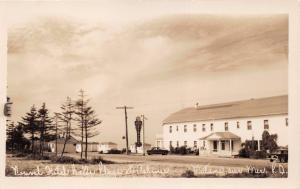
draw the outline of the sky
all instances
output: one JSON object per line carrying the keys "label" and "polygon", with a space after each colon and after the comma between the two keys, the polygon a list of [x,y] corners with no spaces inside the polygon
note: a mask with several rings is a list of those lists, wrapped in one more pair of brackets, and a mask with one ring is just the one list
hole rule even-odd
{"label": "sky", "polygon": [[51,113],[58,112],[60,106],[69,96],[76,101],[80,89],[84,89],[92,107],[96,110],[99,119],[103,121],[99,127],[100,135],[90,140],[101,142],[113,141],[124,147],[125,141],[121,139],[125,132],[124,111],[115,108],[125,105],[135,108],[128,110],[129,139],[131,145],[136,139],[134,121],[136,116],[143,114],[148,118],[145,123],[146,142],[154,144],[156,134],[162,133],[162,121],[170,114],[186,107],[194,106],[197,102],[201,105],[287,94],[288,88],[288,16],[283,14],[248,15],[244,14],[204,14],[198,11],[178,6],[171,9],[161,5],[142,3],[132,6],[105,0],[104,4],[51,3],[32,3],[11,5],[7,10],[8,40],[8,94],[13,102],[13,121],[20,121],[33,104],[38,108],[45,102]]}

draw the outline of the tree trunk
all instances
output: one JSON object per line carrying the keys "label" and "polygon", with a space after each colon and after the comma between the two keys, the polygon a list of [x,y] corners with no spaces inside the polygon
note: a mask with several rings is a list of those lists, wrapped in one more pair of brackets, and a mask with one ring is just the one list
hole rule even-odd
{"label": "tree trunk", "polygon": [[88,136],[87,131],[87,126],[85,122],[85,136],[86,134],[85,139],[85,146],[86,144],[85,149],[85,158],[87,161],[87,156],[88,142],[88,138],[87,134]]}
{"label": "tree trunk", "polygon": [[67,135],[68,131],[69,126],[68,128],[69,124],[68,122],[67,125],[66,129],[67,127],[67,129],[65,137],[64,145],[62,151],[60,158],[60,160],[63,156],[65,149],[66,144],[69,139],[68,134]]}
{"label": "tree trunk", "polygon": [[82,127],[84,127],[83,123],[84,125],[83,120],[83,116],[81,116],[81,159],[83,159],[82,155],[83,157],[83,140],[84,132],[83,134],[84,128]]}

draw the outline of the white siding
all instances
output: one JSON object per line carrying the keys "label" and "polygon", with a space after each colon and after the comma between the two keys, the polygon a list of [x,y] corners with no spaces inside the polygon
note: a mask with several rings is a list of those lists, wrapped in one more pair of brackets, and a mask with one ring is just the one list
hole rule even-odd
{"label": "white siding", "polygon": [[[176,147],[176,142],[179,141],[179,146],[184,145],[184,141],[187,141],[187,145],[190,147],[193,147],[194,141],[198,141],[202,137],[206,136],[213,132],[225,132],[225,122],[228,122],[228,131],[233,133],[241,137],[241,142],[244,142],[246,140],[251,140],[253,136],[255,140],[261,140],[262,134],[264,130],[264,120],[268,120],[269,126],[268,130],[270,134],[278,134],[278,140],[277,142],[279,146],[284,146],[288,145],[288,128],[285,120],[288,116],[287,114],[285,115],[278,115],[268,116],[254,117],[235,119],[214,120],[210,121],[190,122],[183,123],[165,124],[163,126],[163,142],[165,148],[169,149],[169,142],[172,141],[174,147]],[[247,121],[252,121],[252,129],[250,130],[247,129]],[[193,130],[193,126],[195,123],[197,126],[197,130],[195,133]],[[213,123],[213,131],[210,130],[210,124]],[[205,124],[205,131],[202,131],[202,124]],[[187,125],[187,132],[184,132],[184,125]],[[169,133],[169,126],[172,126],[172,133]],[[237,120],[239,123],[239,128],[237,128]],[[176,126],[180,127],[176,132]],[[199,147],[199,141],[198,144]]]}

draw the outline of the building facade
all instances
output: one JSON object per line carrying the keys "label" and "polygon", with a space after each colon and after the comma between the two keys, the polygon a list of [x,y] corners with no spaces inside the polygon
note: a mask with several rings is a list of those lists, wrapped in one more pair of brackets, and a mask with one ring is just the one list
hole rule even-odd
{"label": "building facade", "polygon": [[190,108],[186,108],[170,115],[163,122],[163,136],[156,139],[156,145],[163,148],[170,149],[171,146],[176,147],[183,146],[199,148],[200,154],[233,155],[237,154],[241,148],[241,144],[248,140],[256,142],[256,150],[260,150],[261,146],[262,134],[266,129],[271,134],[277,134],[278,136],[277,144],[280,146],[288,146],[288,95],[283,96],[279,96],[257,99],[253,99],[241,101],[218,104],[201,106],[197,106]]}

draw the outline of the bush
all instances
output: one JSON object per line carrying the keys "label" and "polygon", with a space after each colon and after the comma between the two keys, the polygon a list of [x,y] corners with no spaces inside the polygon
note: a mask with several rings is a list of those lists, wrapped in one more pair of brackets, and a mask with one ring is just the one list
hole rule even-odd
{"label": "bush", "polygon": [[50,156],[46,155],[43,156],[39,154],[29,154],[25,157],[28,159],[37,160],[49,160],[52,158]]}
{"label": "bush", "polygon": [[171,148],[170,151],[172,154],[177,154],[184,155],[188,153],[189,153],[189,149],[185,146],[180,146],[182,147]]}
{"label": "bush", "polygon": [[250,158],[257,159],[265,159],[267,157],[267,153],[264,151],[254,151],[250,153]]}
{"label": "bush", "polygon": [[182,175],[182,177],[191,178],[195,177],[195,175],[193,171],[191,170],[187,170],[183,173],[182,173],[181,177]]}
{"label": "bush", "polygon": [[250,151],[245,148],[241,148],[243,149],[240,149],[239,153],[239,157],[248,158],[250,157]]}
{"label": "bush", "polygon": [[89,162],[89,163],[94,164],[99,164],[101,162],[103,164],[112,164],[113,162],[108,160],[104,160],[102,157],[98,156],[99,157],[93,157]]}
{"label": "bush", "polygon": [[59,163],[74,164],[78,164],[87,163],[83,160],[79,160],[72,157],[64,156],[63,157],[53,156],[52,158],[51,156],[51,161],[55,163]]}

